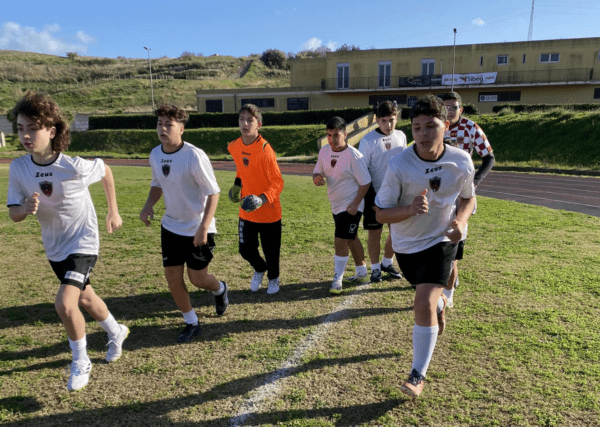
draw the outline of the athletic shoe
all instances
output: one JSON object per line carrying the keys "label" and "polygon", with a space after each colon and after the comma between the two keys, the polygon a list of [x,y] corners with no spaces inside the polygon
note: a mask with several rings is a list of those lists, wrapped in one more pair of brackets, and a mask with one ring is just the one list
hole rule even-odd
{"label": "athletic shoe", "polygon": [[386,267],[382,263],[381,267],[381,271],[386,273],[390,276],[395,279],[402,279],[402,276],[400,272],[393,267],[393,263]]}
{"label": "athletic shoe", "polygon": [[279,278],[274,278],[276,279],[270,279],[268,282],[268,286],[267,291],[266,293],[270,295],[279,292],[279,285],[280,283]]}
{"label": "athletic shoe", "polygon": [[74,391],[79,390],[85,387],[88,383],[91,370],[92,366],[91,361],[87,360],[88,361],[73,361],[70,365],[70,375],[67,387],[69,391]]}
{"label": "athletic shoe", "polygon": [[418,397],[422,393],[424,386],[425,377],[416,370],[412,369],[408,379],[401,387],[401,391],[405,394],[414,398]]}
{"label": "athletic shoe", "polygon": [[191,342],[192,338],[200,334],[201,330],[201,328],[200,324],[194,325],[190,324],[186,324],[185,328],[179,336],[178,338],[178,342],[182,343],[187,342]]}
{"label": "athletic shoe", "polygon": [[454,285],[455,290],[457,287],[458,289],[459,283],[459,279],[457,275]]}
{"label": "athletic shoe", "polygon": [[368,274],[368,273],[364,275],[355,275],[351,276],[346,279],[343,280],[346,282],[352,284],[366,284],[370,283],[370,278]]}
{"label": "athletic shoe", "polygon": [[447,302],[446,307],[448,308],[452,308],[454,307],[453,302],[453,298],[449,298],[448,300],[447,298]]}
{"label": "athletic shoe", "polygon": [[257,292],[261,286],[263,278],[265,272],[259,272],[255,271],[253,277],[251,281],[251,291],[253,292]]}
{"label": "athletic shoe", "polygon": [[124,341],[128,336],[130,332],[129,328],[121,323],[120,326],[121,331],[115,339],[110,339],[107,345],[109,347],[105,358],[108,363],[113,362],[117,360],[121,357],[122,351],[122,345]]}
{"label": "athletic shoe", "polygon": [[373,283],[381,282],[382,280],[381,270],[379,269],[375,269],[371,271],[370,282]]}
{"label": "athletic shoe", "polygon": [[340,295],[342,292],[342,283],[339,281],[333,281],[329,291],[331,295]]}
{"label": "athletic shoe", "polygon": [[215,295],[215,306],[216,314],[219,316],[224,315],[229,305],[228,296],[228,286],[226,282],[223,282],[224,288],[224,289],[223,293],[219,295]]}
{"label": "athletic shoe", "polygon": [[440,313],[437,314],[437,318],[439,330],[438,331],[438,336],[440,336],[443,332],[445,328],[446,324],[445,315],[445,310],[447,306],[448,302],[446,295],[442,294],[441,297],[443,301],[443,307]]}

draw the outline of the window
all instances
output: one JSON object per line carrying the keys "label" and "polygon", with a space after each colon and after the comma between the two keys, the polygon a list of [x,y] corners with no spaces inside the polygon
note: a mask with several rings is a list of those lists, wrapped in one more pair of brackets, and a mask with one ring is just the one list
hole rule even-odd
{"label": "window", "polygon": [[421,64],[421,74],[422,76],[433,75],[435,70],[435,59],[422,59]]}
{"label": "window", "polygon": [[497,55],[497,65],[504,65],[508,64],[508,55]]}
{"label": "window", "polygon": [[522,63],[525,64],[526,62],[526,54],[523,54],[522,59]]}
{"label": "window", "polygon": [[337,89],[349,89],[349,63],[337,63]]}
{"label": "window", "polygon": [[246,104],[253,104],[260,108],[274,108],[275,106],[274,98],[258,98],[254,99],[241,99],[241,104],[242,106]]}
{"label": "window", "polygon": [[287,110],[291,111],[302,110],[308,110],[308,98],[287,98]]}
{"label": "window", "polygon": [[375,105],[380,104],[386,101],[395,101],[398,105],[407,103],[407,95],[370,95],[369,98],[369,105]]}
{"label": "window", "polygon": [[219,99],[217,100],[206,100],[206,112],[217,113],[221,113],[224,111],[223,108],[223,100]]}
{"label": "window", "polygon": [[391,83],[391,61],[380,61],[378,64],[378,88],[386,88],[390,87]]}
{"label": "window", "polygon": [[520,101],[521,91],[514,91],[512,92],[480,92],[478,98],[479,102],[501,102]]}
{"label": "window", "polygon": [[480,66],[483,66],[484,61],[484,57],[482,55],[480,58]]}
{"label": "window", "polygon": [[600,99],[600,88],[595,88],[594,93],[594,99]]}
{"label": "window", "polygon": [[559,61],[559,57],[560,57],[559,53],[542,53],[540,56],[540,62],[543,63],[558,63]]}

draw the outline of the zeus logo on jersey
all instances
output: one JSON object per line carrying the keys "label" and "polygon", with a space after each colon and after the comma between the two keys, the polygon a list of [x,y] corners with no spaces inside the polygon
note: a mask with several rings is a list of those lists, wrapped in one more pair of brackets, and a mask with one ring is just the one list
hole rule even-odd
{"label": "zeus logo on jersey", "polygon": [[438,166],[434,168],[426,168],[425,174],[432,173],[438,171],[442,169],[442,166]]}
{"label": "zeus logo on jersey", "polygon": [[167,178],[170,172],[170,164],[163,164],[162,167],[162,171],[164,176]]}
{"label": "zeus logo on jersey", "polygon": [[39,186],[44,195],[45,195],[48,197],[52,196],[53,188],[52,182],[46,181],[44,181],[39,183]]}
{"label": "zeus logo on jersey", "polygon": [[439,190],[441,183],[441,177],[437,176],[433,177],[434,178],[429,179],[429,185],[433,192],[437,192]]}
{"label": "zeus logo on jersey", "polygon": [[43,173],[41,172],[36,172],[35,178],[44,177],[50,177],[52,176],[52,172]]}

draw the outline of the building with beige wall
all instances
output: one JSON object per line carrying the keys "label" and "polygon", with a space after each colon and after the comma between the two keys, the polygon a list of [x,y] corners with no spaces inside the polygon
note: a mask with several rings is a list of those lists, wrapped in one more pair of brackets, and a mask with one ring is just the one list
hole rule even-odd
{"label": "building with beige wall", "polygon": [[553,103],[600,103],[600,38],[569,39],[464,45],[450,46],[413,48],[358,50],[345,52],[327,52],[326,57],[290,60],[290,87],[219,90],[197,90],[197,112],[217,111],[228,112],[236,111],[246,102],[254,103],[266,111],[309,110],[368,106],[387,99],[396,100],[400,106],[410,106],[419,97],[427,93],[437,94],[447,92],[452,88],[461,94],[464,102],[476,105],[481,113],[490,112],[495,104],[510,102],[524,104]]}

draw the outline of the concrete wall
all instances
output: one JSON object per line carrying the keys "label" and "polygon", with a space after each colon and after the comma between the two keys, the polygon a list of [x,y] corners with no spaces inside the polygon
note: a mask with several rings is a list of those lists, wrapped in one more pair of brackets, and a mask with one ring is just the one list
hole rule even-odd
{"label": "concrete wall", "polygon": [[0,131],[4,132],[7,136],[8,135],[13,133],[12,124],[7,118],[6,115],[2,114],[1,116],[0,114]]}

